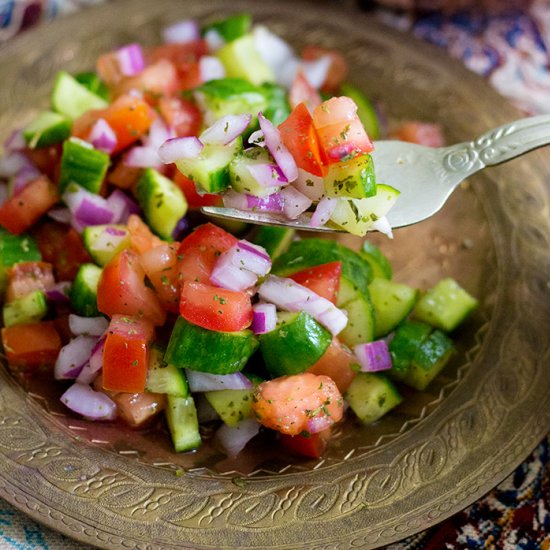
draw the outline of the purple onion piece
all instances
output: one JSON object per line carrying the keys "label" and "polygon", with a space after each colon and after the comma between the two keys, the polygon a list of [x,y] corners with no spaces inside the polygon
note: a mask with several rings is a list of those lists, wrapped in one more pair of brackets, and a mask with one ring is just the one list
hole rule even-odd
{"label": "purple onion piece", "polygon": [[113,213],[113,223],[118,224],[126,224],[130,214],[136,214],[140,212],[140,209],[137,203],[125,193],[119,189],[115,189],[106,200],[108,207]]}
{"label": "purple onion piece", "polygon": [[101,316],[95,317],[84,317],[73,314],[69,314],[69,327],[74,336],[80,335],[98,337],[102,335],[107,330],[109,323],[107,319]]}
{"label": "purple onion piece", "polygon": [[71,286],[71,282],[67,281],[62,281],[57,283],[52,287],[46,290],[46,295],[47,299],[56,302],[67,302],[71,299],[69,297]]}
{"label": "purple onion piece", "polygon": [[190,370],[186,368],[186,374],[191,392],[198,392],[217,391],[231,389],[233,390],[248,389],[252,388],[253,386],[250,380],[240,372],[226,375],[217,375]]}
{"label": "purple onion piece", "polygon": [[192,19],[187,19],[175,23],[163,29],[161,33],[163,41],[166,43],[178,43],[182,44],[194,41],[201,38],[200,28],[198,22]]}
{"label": "purple onion piece", "polygon": [[258,303],[253,306],[253,319],[251,329],[255,334],[264,334],[275,329],[277,321],[277,316],[276,307],[274,304],[266,303]]}
{"label": "purple onion piece", "polygon": [[190,224],[188,219],[184,215],[177,223],[172,232],[172,237],[175,241],[179,241],[189,232],[190,228]]}
{"label": "purple onion piece", "polygon": [[280,168],[276,164],[268,163],[260,163],[256,164],[252,164],[248,166],[248,171],[261,187],[266,188],[274,187],[279,188],[283,186],[288,185],[288,181]]}
{"label": "purple onion piece", "polygon": [[54,376],[56,380],[69,379],[73,379],[77,377],[84,366],[89,360],[93,348],[96,342],[96,338],[88,336],[78,336],[62,347],[59,354],[54,367]]}
{"label": "purple onion piece", "polygon": [[117,145],[117,138],[115,133],[106,120],[100,118],[95,123],[92,128],[88,137],[88,141],[97,149],[106,153],[111,154]]}
{"label": "purple onion piece", "polygon": [[131,43],[117,50],[115,54],[118,61],[121,73],[125,76],[134,76],[142,72],[145,67],[145,61],[142,49],[140,45],[136,43]]}
{"label": "purple onion piece", "polygon": [[166,140],[177,138],[174,129],[166,125],[162,119],[159,117],[152,122],[147,136],[143,138],[144,145],[156,151],[157,151]]}
{"label": "purple onion piece", "polygon": [[89,362],[83,367],[76,381],[80,383],[87,384],[92,383],[101,370],[103,365],[103,351],[106,337],[102,336],[96,343],[93,349],[92,349]]}
{"label": "purple onion piece", "polygon": [[226,145],[230,143],[243,133],[249,124],[252,117],[252,114],[242,114],[238,115],[227,115],[222,117],[215,122],[200,135],[200,141],[203,143],[219,144]]}
{"label": "purple onion piece", "polygon": [[280,193],[274,193],[265,197],[258,197],[251,195],[246,195],[247,203],[247,210],[255,211],[255,210],[259,211],[280,213],[284,212],[284,199]]}
{"label": "purple onion piece", "polygon": [[197,158],[200,154],[204,145],[196,136],[190,136],[189,137],[173,138],[167,140],[158,148],[158,156],[163,164],[169,164],[185,158]]}
{"label": "purple onion piece", "polygon": [[354,347],[354,352],[361,366],[361,371],[366,372],[377,372],[391,369],[392,367],[391,355],[390,355],[387,342],[384,340],[378,340],[376,341],[359,344]]}
{"label": "purple onion piece", "polygon": [[314,212],[311,217],[310,222],[311,227],[319,227],[323,226],[328,222],[336,207],[337,203],[337,198],[326,197],[320,200]]}
{"label": "purple onion piece", "polygon": [[21,130],[14,130],[7,138],[4,143],[4,149],[6,153],[11,153],[17,151],[21,151],[26,148],[27,144],[24,138]]}
{"label": "purple onion piece", "polygon": [[62,207],[53,208],[48,211],[48,216],[54,220],[61,223],[70,224],[72,216],[70,210],[67,208]]}
{"label": "purple onion piece", "polygon": [[124,157],[124,165],[135,168],[153,168],[157,169],[162,166],[162,162],[156,149],[146,146],[133,146]]}
{"label": "purple onion piece", "polygon": [[288,186],[280,192],[284,200],[284,213],[287,218],[291,219],[295,219],[304,212],[311,206],[312,202],[307,196],[303,194],[292,186]]}
{"label": "purple onion piece", "polygon": [[217,430],[215,437],[229,457],[233,457],[237,456],[251,439],[258,434],[261,425],[253,418],[247,418],[239,422],[240,423],[235,427],[230,427],[224,424]]}
{"label": "purple onion piece", "polygon": [[89,386],[81,383],[75,383],[62,395],[60,399],[68,408],[90,420],[115,420],[117,409],[116,405],[106,394],[95,391]]}
{"label": "purple onion piece", "polygon": [[215,80],[223,78],[226,76],[225,68],[221,61],[217,57],[213,56],[202,56],[199,60],[199,73],[201,82],[207,82],[211,80]]}

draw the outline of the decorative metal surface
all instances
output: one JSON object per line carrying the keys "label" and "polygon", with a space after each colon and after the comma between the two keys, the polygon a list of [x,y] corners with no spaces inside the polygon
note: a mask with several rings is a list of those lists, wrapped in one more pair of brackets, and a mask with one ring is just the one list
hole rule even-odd
{"label": "decorative metal surface", "polygon": [[[235,462],[224,460],[209,443],[193,455],[174,455],[162,431],[133,432],[118,426],[90,424],[67,415],[57,403],[56,388],[36,383],[27,394],[4,369],[0,378],[0,495],[36,519],[78,540],[106,548],[295,548],[337,550],[374,547],[392,542],[436,523],[474,501],[509,474],[550,428],[550,287],[550,229],[549,188],[543,183],[550,170],[547,153],[534,154],[487,172],[456,192],[440,213],[425,223],[398,231],[392,243],[373,236],[396,265],[396,279],[426,288],[444,275],[454,276],[481,300],[481,309],[456,336],[459,353],[426,392],[411,393],[394,413],[370,428],[343,428],[323,461],[290,462],[260,441]],[[2,137],[46,105],[53,76],[61,67],[69,71],[89,69],[100,52],[134,39],[153,45],[163,24],[185,17],[213,18],[234,10],[247,10],[299,47],[308,41],[344,50],[352,66],[351,81],[385,104],[392,117],[443,121],[449,142],[465,141],[489,128],[518,118],[518,114],[478,79],[429,47],[381,27],[361,14],[343,13],[332,5],[295,0],[233,1],[119,1],[55,23],[21,38],[1,52],[0,125]]]}

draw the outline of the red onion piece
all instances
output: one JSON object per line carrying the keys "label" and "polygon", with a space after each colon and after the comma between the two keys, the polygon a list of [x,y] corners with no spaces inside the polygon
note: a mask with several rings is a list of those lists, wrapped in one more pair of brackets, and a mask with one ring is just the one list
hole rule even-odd
{"label": "red onion piece", "polygon": [[223,78],[226,76],[225,68],[221,61],[215,56],[202,56],[199,60],[199,73],[201,82],[207,82],[211,80],[215,80]]}
{"label": "red onion piece", "polygon": [[156,151],[160,148],[165,141],[176,137],[176,133],[172,127],[166,125],[160,117],[157,117],[152,123],[147,136],[142,139],[144,145]]}
{"label": "red onion piece", "polygon": [[100,196],[89,191],[76,184],[72,183],[67,189],[61,197],[70,210],[73,217],[72,221],[75,228],[80,231],[88,225],[98,225],[112,223],[114,217],[107,201]]}
{"label": "red onion piece", "polygon": [[112,223],[121,224],[126,224],[127,221],[130,214],[136,214],[140,212],[140,209],[137,203],[125,193],[119,189],[115,189],[106,200],[108,206],[113,214],[113,219]]}
{"label": "red onion piece", "polygon": [[313,201],[292,186],[287,186],[279,193],[283,196],[284,202],[284,213],[287,218],[291,219],[295,219],[309,208]]}
{"label": "red onion piece", "polygon": [[250,440],[259,433],[260,425],[254,418],[246,418],[238,423],[238,425],[234,427],[230,427],[224,424],[217,430],[215,437],[229,457],[233,457],[237,456]]}
{"label": "red onion piece", "polygon": [[318,433],[328,428],[334,424],[333,420],[329,416],[322,414],[324,415],[318,415],[313,417],[308,420],[308,431],[312,434]]}
{"label": "red onion piece", "polygon": [[326,55],[318,58],[318,59],[311,61],[301,61],[300,67],[305,77],[311,86],[317,90],[321,88],[325,82],[331,65],[331,60],[330,56]]}
{"label": "red onion piece", "polygon": [[158,169],[162,166],[162,162],[157,151],[151,147],[143,146],[135,146],[130,149],[124,158],[124,164],[127,166],[137,168],[154,168]]}
{"label": "red onion piece", "polygon": [[325,225],[329,220],[336,207],[337,203],[337,199],[330,197],[325,197],[319,201],[314,213],[312,215],[310,221],[310,225],[313,227],[320,227]]}
{"label": "red onion piece", "polygon": [[261,187],[267,188],[272,187],[279,188],[283,186],[288,185],[288,181],[280,169],[276,164],[268,163],[260,163],[256,164],[252,164],[248,166],[248,171]]}
{"label": "red onion piece", "polygon": [[264,135],[266,146],[285,176],[290,183],[298,178],[298,169],[295,160],[281,140],[279,131],[269,120],[264,117],[262,113],[258,113],[260,127]]}
{"label": "red onion piece", "polygon": [[217,391],[230,389],[234,390],[249,389],[253,387],[252,383],[246,376],[239,372],[226,375],[218,375],[186,369],[186,375],[191,392],[198,392]]}
{"label": "red onion piece", "polygon": [[259,288],[258,293],[261,299],[274,304],[279,308],[284,310],[293,312],[304,311],[310,315],[329,330],[334,337],[344,329],[347,324],[347,315],[328,300],[318,295],[309,289],[288,278],[284,278],[273,275],[269,275],[264,282]]}
{"label": "red onion piece", "polygon": [[261,58],[271,69],[277,83],[289,88],[294,78],[298,64],[298,60],[292,48],[280,37],[262,25],[255,25],[253,29],[254,44]]}
{"label": "red onion piece", "polygon": [[323,198],[325,191],[323,178],[309,173],[299,167],[298,172],[298,178],[292,184],[296,189],[311,199],[312,201],[317,202]]}
{"label": "red onion piece", "polygon": [[276,306],[274,304],[266,303],[258,303],[253,306],[253,319],[251,329],[255,334],[263,334],[274,330],[277,322]]}
{"label": "red onion piece", "polygon": [[50,288],[45,291],[47,299],[56,302],[68,302],[70,298],[69,297],[71,286],[71,282],[67,281],[60,281]]}
{"label": "red onion piece", "polygon": [[110,322],[103,316],[93,317],[84,317],[73,314],[69,314],[69,327],[74,336],[80,335],[100,337],[107,329]]}
{"label": "red onion piece", "polygon": [[90,420],[115,420],[117,410],[116,405],[106,394],[95,391],[89,386],[81,383],[75,383],[62,395],[60,399],[68,408]]}
{"label": "red onion piece", "polygon": [[161,161],[165,164],[172,163],[183,158],[197,158],[200,154],[204,145],[197,137],[193,136],[188,137],[174,138],[169,139],[162,144],[158,150],[158,155]]}
{"label": "red onion piece", "polygon": [[187,19],[175,23],[165,28],[161,31],[162,38],[165,43],[177,43],[182,44],[201,39],[200,28],[198,22],[192,19]]}
{"label": "red onion piece", "polygon": [[187,234],[190,230],[190,222],[184,215],[176,224],[172,232],[172,238],[176,241],[181,241]]}
{"label": "red onion piece", "polygon": [[24,154],[18,152],[14,152],[0,158],[0,177],[5,178],[9,178],[14,176],[24,167],[32,164]]}
{"label": "red onion piece", "polygon": [[227,115],[222,117],[215,122],[200,135],[200,141],[203,143],[219,144],[226,145],[230,143],[243,133],[249,124],[252,117],[252,114],[241,114],[237,115]]}
{"label": "red onion piece", "polygon": [[115,133],[106,120],[100,118],[95,123],[92,128],[88,137],[88,141],[97,149],[106,153],[111,154],[117,145],[117,138]]}
{"label": "red onion piece", "polygon": [[61,348],[54,369],[54,376],[56,380],[69,379],[73,379],[77,377],[85,364],[87,363],[97,339],[93,337],[81,335],[73,339],[67,344]]}
{"label": "red onion piece", "polygon": [[225,45],[225,41],[223,37],[214,29],[210,29],[205,33],[204,38],[208,45],[209,50],[212,54]]}
{"label": "red onion piece", "polygon": [[257,130],[253,132],[252,132],[248,138],[249,145],[250,144],[258,146],[265,147],[265,141],[263,133],[261,130]]}
{"label": "red onion piece", "polygon": [[371,228],[384,234],[389,238],[393,240],[393,235],[392,228],[385,215],[372,223]]}
{"label": "red onion piece", "polygon": [[40,172],[33,164],[29,163],[21,168],[14,176],[12,182],[12,195],[16,195],[33,180],[40,176]]}
{"label": "red onion piece", "polygon": [[21,151],[26,148],[27,144],[24,138],[21,130],[14,130],[7,138],[4,143],[4,151],[7,153],[11,153],[17,151]]}
{"label": "red onion piece", "polygon": [[276,193],[263,197],[257,197],[252,195],[242,194],[231,190],[223,196],[224,207],[235,208],[239,210],[271,212],[278,213],[282,213],[284,209],[284,200],[280,193]]}
{"label": "red onion piece", "polygon": [[392,367],[391,355],[390,355],[387,342],[384,340],[378,340],[376,341],[359,344],[354,347],[354,352],[361,366],[361,371],[366,372],[377,372],[391,369]]}
{"label": "red onion piece", "polygon": [[77,378],[76,381],[80,383],[87,384],[91,383],[96,377],[101,370],[103,365],[103,351],[106,337],[102,336],[96,343],[91,352],[89,362],[85,364]]}
{"label": "red onion piece", "polygon": [[145,61],[142,49],[140,45],[136,43],[131,43],[117,50],[115,53],[121,73],[125,76],[134,76],[142,72],[145,67]]}

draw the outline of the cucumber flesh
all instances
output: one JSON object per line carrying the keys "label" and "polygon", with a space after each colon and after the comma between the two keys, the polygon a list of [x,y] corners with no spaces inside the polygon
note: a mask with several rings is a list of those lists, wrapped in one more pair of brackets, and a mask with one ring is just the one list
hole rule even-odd
{"label": "cucumber flesh", "polygon": [[102,269],[94,264],[87,263],[80,266],[72,285],[70,294],[71,306],[77,314],[88,317],[100,316],[100,313],[97,307],[97,290],[100,277],[101,277]]}
{"label": "cucumber flesh", "polygon": [[71,121],[61,114],[49,111],[42,112],[26,126],[23,132],[23,136],[30,149],[45,147],[62,142],[70,136],[71,132]]}
{"label": "cucumber flesh", "polygon": [[122,250],[129,247],[130,243],[130,233],[126,226],[116,224],[104,225],[87,226],[84,230],[82,234],[84,245],[87,251],[95,262],[101,266],[105,266],[112,258]]}
{"label": "cucumber flesh", "polygon": [[374,310],[369,296],[361,293],[357,293],[356,297],[339,306],[346,311],[348,316],[348,324],[338,336],[341,341],[349,347],[352,347],[360,343],[370,342],[374,339],[375,321]]}
{"label": "cucumber flesh", "polygon": [[226,390],[205,392],[205,396],[210,404],[218,414],[223,422],[231,427],[235,427],[244,419],[250,417],[253,389],[231,390]]}
{"label": "cucumber flesh", "polygon": [[18,324],[38,322],[47,314],[47,304],[44,291],[36,290],[26,295],[11,301],[4,304],[3,309],[3,316],[4,326],[8,327]]}
{"label": "cucumber flesh", "polygon": [[164,357],[165,350],[161,347],[157,345],[152,345],[149,350],[148,367],[146,387],[147,392],[171,395],[178,397],[188,397],[190,394],[188,384],[183,370],[165,362]]}
{"label": "cucumber flesh", "polygon": [[281,190],[282,186],[278,186],[268,187],[260,185],[250,172],[249,167],[258,164],[274,163],[267,151],[260,147],[255,147],[243,152],[232,159],[229,167],[231,186],[236,192],[249,194],[260,197],[263,197]]}
{"label": "cucumber flesh", "polygon": [[167,397],[167,407],[165,412],[168,425],[176,452],[185,452],[195,449],[200,446],[201,442],[198,419],[194,401],[191,396],[185,397],[180,397],[168,394]]}
{"label": "cucumber flesh", "polygon": [[393,276],[393,270],[391,264],[378,247],[369,241],[365,240],[359,253],[371,266],[374,278],[382,278],[390,280]]}
{"label": "cucumber flesh", "polygon": [[324,179],[325,192],[327,196],[336,197],[351,197],[360,199],[375,196],[377,191],[373,160],[369,154],[361,154],[350,159],[331,164],[329,166],[328,172]]}

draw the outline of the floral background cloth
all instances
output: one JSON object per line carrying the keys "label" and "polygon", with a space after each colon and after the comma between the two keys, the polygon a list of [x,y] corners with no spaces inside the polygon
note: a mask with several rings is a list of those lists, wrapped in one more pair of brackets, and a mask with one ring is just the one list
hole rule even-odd
{"label": "floral background cloth", "polygon": [[[409,13],[399,14],[383,8],[376,9],[375,13],[382,21],[445,49],[453,57],[459,59],[470,69],[486,77],[495,88],[521,109],[530,114],[550,112],[550,0],[536,0],[522,10],[512,8],[490,15],[474,11],[462,11],[452,15],[437,13],[413,16]],[[517,470],[489,494],[463,511],[425,532],[389,546],[387,550],[453,550],[457,549],[550,550],[550,439],[546,438]],[[50,549],[76,549],[85,547],[36,523],[6,503],[0,501],[0,548],[23,550]],[[40,22],[99,3],[104,0],[0,0],[0,43],[5,42],[23,30]]]}

